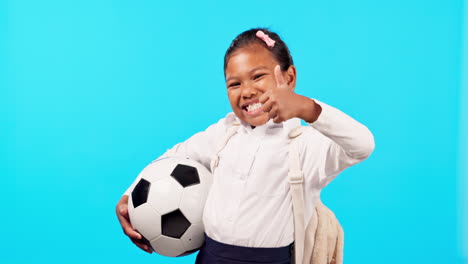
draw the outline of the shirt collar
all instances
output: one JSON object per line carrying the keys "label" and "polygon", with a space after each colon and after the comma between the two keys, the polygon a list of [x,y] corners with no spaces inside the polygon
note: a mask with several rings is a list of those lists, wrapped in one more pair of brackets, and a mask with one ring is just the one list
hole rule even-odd
{"label": "shirt collar", "polygon": [[293,129],[299,126],[301,126],[301,119],[297,118],[293,118],[277,124],[273,122],[273,119],[270,119],[266,124],[259,126],[258,126],[254,129],[251,128],[251,125],[242,120],[240,120],[237,116],[233,115],[235,116],[235,120],[240,124],[242,128],[245,132],[250,133],[256,130],[259,131],[259,130],[264,132],[268,129],[278,128],[282,128],[284,129],[286,134],[290,132]]}

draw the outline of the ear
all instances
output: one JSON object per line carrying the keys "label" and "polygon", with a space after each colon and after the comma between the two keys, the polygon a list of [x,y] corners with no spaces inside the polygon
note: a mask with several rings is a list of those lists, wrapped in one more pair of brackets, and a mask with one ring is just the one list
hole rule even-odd
{"label": "ear", "polygon": [[294,90],[296,85],[296,69],[294,65],[291,65],[287,70],[285,73],[285,78],[287,81],[288,86],[292,88],[292,90]]}

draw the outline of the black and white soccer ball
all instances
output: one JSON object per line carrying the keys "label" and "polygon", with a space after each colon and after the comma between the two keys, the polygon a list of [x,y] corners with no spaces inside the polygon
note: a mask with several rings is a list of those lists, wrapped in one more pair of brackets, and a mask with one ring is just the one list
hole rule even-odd
{"label": "black and white soccer ball", "polygon": [[128,204],[129,215],[131,224],[143,237],[156,253],[166,256],[174,257],[187,255],[196,252],[202,245],[204,241],[204,229],[202,221],[203,210],[208,193],[212,183],[212,176],[208,169],[201,164],[191,159],[180,157],[167,157],[155,161],[150,164],[140,173],[141,177],[131,191]]}

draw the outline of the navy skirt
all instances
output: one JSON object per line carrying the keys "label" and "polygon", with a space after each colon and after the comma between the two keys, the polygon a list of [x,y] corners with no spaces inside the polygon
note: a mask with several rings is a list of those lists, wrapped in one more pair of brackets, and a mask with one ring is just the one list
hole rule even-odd
{"label": "navy skirt", "polygon": [[238,246],[225,244],[214,240],[210,238],[205,234],[205,241],[197,256],[195,264],[248,264],[257,263],[280,264],[292,264],[293,245],[277,248],[255,248]]}

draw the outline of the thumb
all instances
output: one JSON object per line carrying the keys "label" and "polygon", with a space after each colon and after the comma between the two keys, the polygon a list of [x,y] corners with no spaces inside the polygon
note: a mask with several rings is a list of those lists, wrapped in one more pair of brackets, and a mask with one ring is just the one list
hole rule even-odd
{"label": "thumb", "polygon": [[280,65],[276,65],[274,69],[274,73],[276,82],[278,88],[283,89],[287,88],[286,80],[285,80],[280,68]]}
{"label": "thumb", "polygon": [[125,217],[128,218],[128,206],[126,206],[122,205],[121,207],[120,205],[119,212],[120,214]]}

